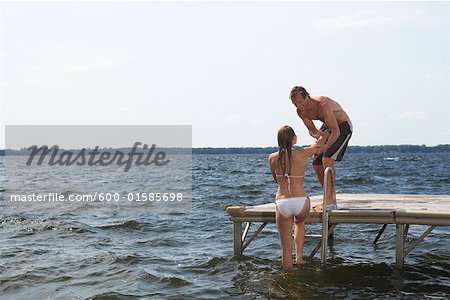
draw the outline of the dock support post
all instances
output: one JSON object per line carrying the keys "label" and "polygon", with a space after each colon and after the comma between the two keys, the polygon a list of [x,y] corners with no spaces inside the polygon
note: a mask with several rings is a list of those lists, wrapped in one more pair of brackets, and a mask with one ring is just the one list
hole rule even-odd
{"label": "dock support post", "polygon": [[383,233],[387,226],[387,224],[384,224],[380,230],[379,231],[374,241],[373,240],[373,245],[375,245],[376,244]]}
{"label": "dock support post", "polygon": [[404,251],[404,256],[406,257],[420,242],[424,240],[424,239],[436,226],[437,225],[432,225],[414,242]]}
{"label": "dock support post", "polygon": [[[242,239],[242,244],[243,242],[241,249],[242,249],[241,252],[242,254],[243,252],[246,248],[257,236],[263,229],[267,224],[267,222],[263,222],[261,225],[246,242],[245,239],[247,235],[247,234],[245,231]],[[247,226],[246,229],[247,231]],[[250,222],[249,224],[251,224]]]}
{"label": "dock support post", "polygon": [[405,229],[405,225],[403,224],[396,224],[396,267],[402,269],[403,269],[404,265],[404,244],[405,236],[404,238]]}
{"label": "dock support post", "polygon": [[326,210],[326,206],[324,206],[325,209],[323,210],[322,215],[322,229],[321,256],[321,264],[324,265],[326,264],[327,258],[328,237],[328,213]]}
{"label": "dock support post", "polygon": [[[319,249],[320,248],[321,250],[322,239],[320,239],[320,240],[309,256],[309,259],[312,259],[315,255]],[[337,225],[335,224],[331,225],[329,225],[328,231],[328,235],[330,236],[332,235],[334,230]],[[320,234],[318,237],[321,238]],[[313,237],[315,237],[314,235]]]}
{"label": "dock support post", "polygon": [[242,254],[242,223],[233,221],[233,241],[234,251],[234,255],[239,256],[243,255]]}

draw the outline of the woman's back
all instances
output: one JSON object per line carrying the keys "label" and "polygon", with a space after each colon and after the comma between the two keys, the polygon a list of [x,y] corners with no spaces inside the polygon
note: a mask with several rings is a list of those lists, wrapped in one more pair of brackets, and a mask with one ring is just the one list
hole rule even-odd
{"label": "woman's back", "polygon": [[305,149],[292,150],[291,155],[291,161],[285,156],[284,158],[286,167],[284,172],[279,161],[279,152],[272,153],[269,157],[269,162],[274,180],[278,183],[278,187],[275,199],[280,199],[296,197],[303,197],[308,195],[304,188],[303,184],[303,180],[305,172],[306,164],[308,157],[312,155],[315,150],[311,148],[303,148]]}

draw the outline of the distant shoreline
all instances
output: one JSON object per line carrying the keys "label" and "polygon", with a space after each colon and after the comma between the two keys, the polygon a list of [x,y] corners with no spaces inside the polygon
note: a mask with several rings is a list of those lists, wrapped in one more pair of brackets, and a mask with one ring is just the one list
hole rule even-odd
{"label": "distant shoreline", "polygon": [[[389,145],[367,146],[349,146],[347,149],[347,153],[450,153],[450,144],[443,145],[432,146],[418,145]],[[195,148],[192,148],[192,155],[213,154],[270,154],[278,149],[275,147],[231,147],[227,148],[223,147],[199,147]],[[179,148],[166,148],[168,153],[175,153],[180,152],[187,154]],[[5,150],[0,150],[0,156],[5,156]]]}
{"label": "distant shoreline", "polygon": [[[450,143],[445,145],[430,146],[420,145],[390,145],[368,146],[348,146],[347,153],[450,153]],[[194,155],[199,154],[268,154],[278,150],[276,147],[238,147],[222,148],[205,147],[201,148],[193,148],[192,151]]]}

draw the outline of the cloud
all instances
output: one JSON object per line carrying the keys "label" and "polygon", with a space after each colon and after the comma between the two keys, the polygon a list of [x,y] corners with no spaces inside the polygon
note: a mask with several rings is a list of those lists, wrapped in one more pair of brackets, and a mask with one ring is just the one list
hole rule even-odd
{"label": "cloud", "polygon": [[99,47],[74,45],[51,45],[38,48],[32,53],[27,53],[24,56],[28,58],[26,66],[31,66],[35,71],[42,72],[70,73],[89,72],[124,66],[127,60],[127,56],[123,53],[117,52],[116,50]]}
{"label": "cloud", "polygon": [[255,120],[251,122],[252,125],[257,126],[264,124],[266,122],[263,120]]}
{"label": "cloud", "polygon": [[88,58],[71,62],[63,60],[44,63],[35,66],[35,71],[48,71],[65,72],[69,73],[97,71],[98,70],[120,66],[122,62],[118,59],[112,58],[106,58],[94,57],[92,58]]}
{"label": "cloud", "polygon": [[390,118],[396,120],[421,120],[426,119],[428,118],[427,113],[426,113],[422,111],[407,111],[405,112],[398,112],[390,114]]}
{"label": "cloud", "polygon": [[363,29],[369,27],[377,27],[385,25],[390,27],[395,26],[399,26],[404,25],[414,20],[423,15],[424,12],[418,11],[403,15],[388,15],[381,11],[366,11],[368,10],[358,12],[352,15],[348,15],[338,16],[326,19],[320,19],[312,23],[315,29],[322,30],[329,30],[352,29]]}
{"label": "cloud", "polygon": [[6,80],[0,80],[0,88],[4,88],[10,86],[11,84],[11,82]]}
{"label": "cloud", "polygon": [[239,123],[243,120],[241,116],[234,114],[233,115],[229,115],[226,117],[226,121],[229,123]]}

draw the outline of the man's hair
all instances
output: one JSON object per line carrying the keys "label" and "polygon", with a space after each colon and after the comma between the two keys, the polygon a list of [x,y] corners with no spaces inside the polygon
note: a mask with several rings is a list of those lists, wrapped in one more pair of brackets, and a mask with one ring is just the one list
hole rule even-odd
{"label": "man's hair", "polygon": [[301,96],[304,98],[305,98],[310,95],[309,94],[304,87],[300,86],[294,86],[291,91],[290,94],[290,98],[292,102],[297,94],[303,95]]}

